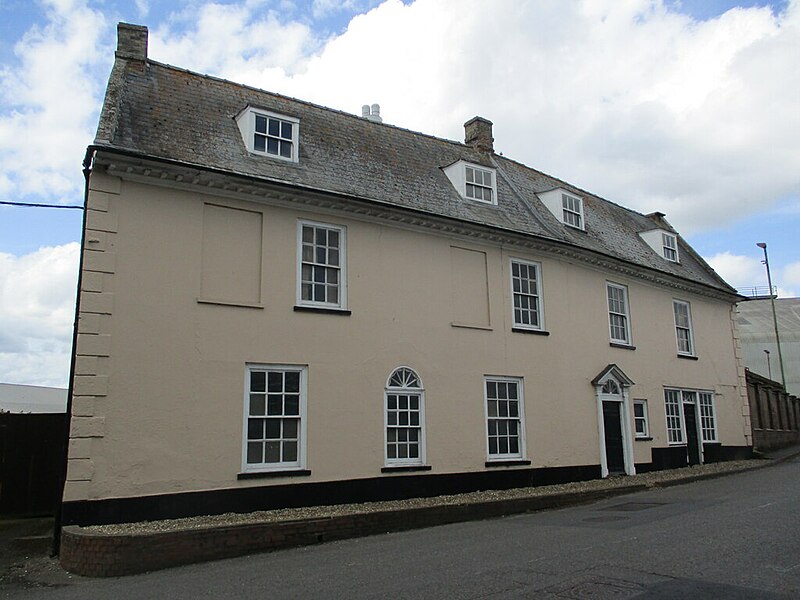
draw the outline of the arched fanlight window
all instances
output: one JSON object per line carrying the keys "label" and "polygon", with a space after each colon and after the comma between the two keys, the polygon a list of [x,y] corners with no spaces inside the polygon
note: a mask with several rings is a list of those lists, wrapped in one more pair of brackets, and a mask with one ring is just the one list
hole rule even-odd
{"label": "arched fanlight window", "polygon": [[414,371],[405,367],[400,367],[392,373],[388,381],[387,387],[392,388],[422,388],[418,377]]}
{"label": "arched fanlight window", "polygon": [[601,393],[605,394],[614,395],[622,395],[618,383],[612,379],[608,379],[604,384],[601,389]]}
{"label": "arched fanlight window", "polygon": [[412,466],[425,464],[424,413],[424,393],[420,379],[414,371],[407,367],[399,367],[388,378],[385,393],[385,462],[387,466]]}

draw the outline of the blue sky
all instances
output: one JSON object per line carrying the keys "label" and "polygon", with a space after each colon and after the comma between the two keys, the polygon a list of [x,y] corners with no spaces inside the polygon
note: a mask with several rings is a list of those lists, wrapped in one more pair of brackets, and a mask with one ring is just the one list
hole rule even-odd
{"label": "blue sky", "polygon": [[[238,1],[0,0],[0,201],[73,205],[83,202],[81,160],[94,132],[113,55],[118,20],[148,25],[151,58],[356,113],[364,103],[380,102],[386,122],[450,139],[462,139],[464,121],[477,114],[495,122],[495,147],[507,156],[641,212],[659,210],[734,287],[766,285],[758,241],[768,242],[774,281],[784,295],[800,295],[800,252],[795,239],[800,223],[800,0],[530,0],[244,0]],[[0,366],[0,382],[65,384],[81,214],[79,210],[0,207]]]}

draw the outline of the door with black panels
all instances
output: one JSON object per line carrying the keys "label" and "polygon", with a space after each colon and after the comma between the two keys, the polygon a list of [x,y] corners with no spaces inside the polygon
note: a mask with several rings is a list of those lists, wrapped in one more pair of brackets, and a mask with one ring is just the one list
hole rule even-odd
{"label": "door with black panels", "polygon": [[603,401],[603,414],[605,447],[607,466],[609,474],[625,474],[624,445],[621,422],[621,411],[622,403],[613,401]]}
{"label": "door with black panels", "polygon": [[683,403],[684,420],[686,428],[688,459],[689,465],[695,465],[700,464],[700,446],[697,429],[696,408],[694,403]]}

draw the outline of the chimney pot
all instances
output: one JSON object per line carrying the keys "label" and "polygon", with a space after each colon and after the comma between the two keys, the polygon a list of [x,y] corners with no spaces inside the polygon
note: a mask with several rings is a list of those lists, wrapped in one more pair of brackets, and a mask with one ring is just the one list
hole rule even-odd
{"label": "chimney pot", "polygon": [[382,123],[382,119],[380,115],[380,105],[376,103],[371,105],[366,104],[362,105],[362,118],[375,122]]}
{"label": "chimney pot", "polygon": [[465,143],[475,148],[480,151],[489,152],[493,151],[492,122],[482,117],[476,116],[464,124],[465,130]]}
{"label": "chimney pot", "polygon": [[144,26],[120,22],[117,27],[118,41],[116,55],[117,57],[124,58],[131,60],[145,61],[147,59],[148,45],[148,28]]}

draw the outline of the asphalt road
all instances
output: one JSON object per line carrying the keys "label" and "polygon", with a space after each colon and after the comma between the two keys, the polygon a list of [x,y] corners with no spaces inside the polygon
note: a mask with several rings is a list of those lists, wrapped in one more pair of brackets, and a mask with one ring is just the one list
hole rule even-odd
{"label": "asphalt road", "polygon": [[56,587],[0,589],[18,599],[225,598],[458,598],[571,598],[709,599],[800,598],[800,458],[782,464],[717,479],[619,497],[594,504],[526,515],[364,538],[197,565],[124,578],[93,580],[74,577]]}

